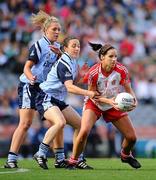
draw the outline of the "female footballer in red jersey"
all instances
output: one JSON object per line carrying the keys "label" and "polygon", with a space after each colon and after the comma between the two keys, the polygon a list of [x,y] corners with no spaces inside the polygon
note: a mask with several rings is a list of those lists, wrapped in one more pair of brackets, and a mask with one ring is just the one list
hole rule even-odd
{"label": "female footballer in red jersey", "polygon": [[135,102],[131,110],[135,108],[137,104],[137,101],[134,93],[131,87],[131,85],[128,72],[125,66],[117,62],[117,51],[111,44],[106,44],[103,46],[100,44],[96,44],[90,43],[90,45],[94,51],[99,50],[98,54],[99,54],[100,63],[97,64],[92,67],[85,78],[85,82],[87,79],[89,90],[98,91],[101,95],[95,99],[87,98],[85,102],[82,119],[80,132],[79,133],[74,144],[72,156],[69,160],[69,168],[73,168],[77,163],[77,159],[82,151],[84,151],[88,135],[91,129],[95,123],[99,118],[101,114],[106,122],[112,122],[115,127],[121,132],[124,137],[122,145],[121,154],[121,161],[128,164],[134,168],[140,168],[141,164],[133,157],[132,153],[132,149],[136,141],[136,136],[135,131],[127,112],[123,112],[118,109],[117,105],[114,100],[117,94],[125,89],[124,91],[129,93],[134,96]]}

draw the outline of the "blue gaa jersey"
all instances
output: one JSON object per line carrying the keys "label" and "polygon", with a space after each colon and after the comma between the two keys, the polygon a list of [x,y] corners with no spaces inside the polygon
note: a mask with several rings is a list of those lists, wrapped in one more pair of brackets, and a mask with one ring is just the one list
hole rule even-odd
{"label": "blue gaa jersey", "polygon": [[[58,55],[54,53],[54,52],[50,50],[49,45],[51,45],[51,42],[46,38],[48,37],[44,36],[42,38],[32,45],[32,46],[29,51],[29,55],[28,60],[30,60],[34,62],[35,63],[32,68],[31,70],[33,75],[38,77],[37,78],[36,83],[40,83],[46,80],[47,75],[55,61],[57,60],[57,57]],[[20,81],[24,83],[29,83],[29,81],[25,75],[24,72],[20,77]],[[54,42],[54,45],[59,48],[60,48],[60,44],[56,42]]]}
{"label": "blue gaa jersey", "polygon": [[64,84],[64,82],[68,80],[72,80],[74,81],[77,75],[78,69],[77,61],[75,59],[71,59],[69,55],[66,53],[64,53],[57,62],[55,62],[47,76],[47,80],[40,84],[40,88],[47,94],[48,94],[56,99],[61,100],[59,101],[64,101],[65,98],[67,94],[67,90]]}

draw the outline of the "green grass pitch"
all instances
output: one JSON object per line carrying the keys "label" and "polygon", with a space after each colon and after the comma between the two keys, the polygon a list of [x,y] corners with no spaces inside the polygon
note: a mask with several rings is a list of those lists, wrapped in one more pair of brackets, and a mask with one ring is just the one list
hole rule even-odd
{"label": "green grass pitch", "polygon": [[54,161],[54,159],[48,159],[48,162],[49,170],[44,170],[40,168],[34,160],[20,160],[18,164],[20,168],[16,170],[12,169],[4,169],[3,166],[5,162],[6,159],[1,159],[0,157],[0,180],[156,180],[156,159],[139,159],[140,163],[142,164],[142,168],[136,170],[136,169],[131,168],[128,164],[122,163],[121,163],[120,159],[115,158],[109,159],[105,158],[93,159],[87,159],[88,164],[89,164],[94,167],[94,170],[75,170],[59,169],[55,169],[53,165]]}

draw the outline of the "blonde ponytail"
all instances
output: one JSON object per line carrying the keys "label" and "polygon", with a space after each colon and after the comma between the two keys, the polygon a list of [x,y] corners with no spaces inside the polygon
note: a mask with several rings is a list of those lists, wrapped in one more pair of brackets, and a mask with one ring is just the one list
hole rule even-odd
{"label": "blonde ponytail", "polygon": [[31,19],[32,24],[34,24],[34,25],[39,27],[44,31],[47,29],[52,22],[58,22],[59,24],[59,21],[56,17],[48,15],[48,14],[41,10],[36,14],[32,14]]}

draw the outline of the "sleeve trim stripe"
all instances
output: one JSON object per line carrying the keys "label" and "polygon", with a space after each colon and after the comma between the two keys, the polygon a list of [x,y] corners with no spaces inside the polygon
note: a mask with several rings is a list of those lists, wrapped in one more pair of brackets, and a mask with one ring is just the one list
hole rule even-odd
{"label": "sleeve trim stripe", "polygon": [[39,50],[41,54],[41,48],[38,41],[37,40],[37,45],[39,49]]}
{"label": "sleeve trim stripe", "polygon": [[71,71],[71,67],[70,66],[66,61],[61,58],[59,62],[60,62],[65,65],[68,69],[70,71]]}
{"label": "sleeve trim stripe", "polygon": [[35,45],[35,46],[38,58],[40,58],[41,54],[40,50],[36,42]]}

